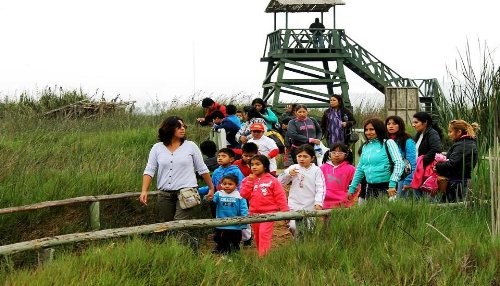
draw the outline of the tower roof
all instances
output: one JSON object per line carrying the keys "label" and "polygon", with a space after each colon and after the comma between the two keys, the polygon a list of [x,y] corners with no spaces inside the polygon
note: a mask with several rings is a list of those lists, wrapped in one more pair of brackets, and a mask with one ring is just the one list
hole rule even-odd
{"label": "tower roof", "polygon": [[292,12],[328,12],[329,9],[335,5],[345,5],[345,2],[342,0],[271,0],[266,8],[265,13]]}

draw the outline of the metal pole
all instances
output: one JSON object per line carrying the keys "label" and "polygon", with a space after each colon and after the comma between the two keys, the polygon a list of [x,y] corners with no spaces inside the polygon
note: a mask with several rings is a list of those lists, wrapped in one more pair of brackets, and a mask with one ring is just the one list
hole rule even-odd
{"label": "metal pole", "polygon": [[333,28],[336,29],[336,11],[335,9],[336,5],[333,5]]}
{"label": "metal pole", "polygon": [[274,16],[274,31],[276,31],[277,23],[277,15],[275,11]]}
{"label": "metal pole", "polygon": [[286,12],[286,29],[288,29],[288,12]]}

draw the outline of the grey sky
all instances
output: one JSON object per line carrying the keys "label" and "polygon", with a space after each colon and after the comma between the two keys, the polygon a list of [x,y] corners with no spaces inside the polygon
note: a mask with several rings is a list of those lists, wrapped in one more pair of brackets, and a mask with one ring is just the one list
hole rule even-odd
{"label": "grey sky", "polygon": [[[5,0],[0,3],[0,33],[2,37],[0,48],[0,96],[17,95],[24,90],[31,92],[49,86],[57,85],[69,89],[81,87],[92,94],[98,87],[109,99],[120,93],[123,100],[136,100],[140,103],[165,100],[172,95],[186,98],[196,92],[231,95],[237,93],[256,94],[262,91],[261,84],[265,74],[266,64],[259,61],[263,53],[266,35],[273,30],[273,15],[264,13],[268,0],[165,1],[63,0]],[[500,2],[491,0],[460,1],[442,0],[403,1],[399,0],[353,1],[346,0],[346,5],[337,7],[337,28],[343,28],[348,35],[401,75],[412,78],[435,78],[446,81],[446,66],[453,66],[459,50],[463,51],[468,39],[474,52],[478,50],[478,41],[488,44],[490,50],[498,49],[500,45],[495,17],[500,9]],[[376,90],[352,74],[348,74],[351,96],[378,94]],[[318,14],[289,14],[289,28],[307,28]],[[332,13],[325,14],[325,26],[332,28]],[[278,14],[278,28],[284,28],[284,14]]]}

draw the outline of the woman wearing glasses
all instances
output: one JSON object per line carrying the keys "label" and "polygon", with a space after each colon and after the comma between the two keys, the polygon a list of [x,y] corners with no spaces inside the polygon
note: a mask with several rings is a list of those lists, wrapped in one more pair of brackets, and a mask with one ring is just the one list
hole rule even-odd
{"label": "woman wearing glasses", "polygon": [[192,209],[181,209],[178,199],[179,190],[185,188],[194,188],[198,187],[196,173],[200,174],[205,182],[209,187],[208,199],[213,198],[214,192],[214,187],[208,169],[203,160],[201,152],[197,145],[193,142],[186,139],[186,126],[181,118],[177,116],[170,116],[162,122],[158,131],[158,143],[154,144],[150,151],[147,164],[144,171],[141,193],[139,199],[142,204],[147,205],[148,201],[148,191],[155,173],[157,173],[157,188],[160,192],[158,196],[157,205],[160,221],[165,222],[175,220],[192,219]]}

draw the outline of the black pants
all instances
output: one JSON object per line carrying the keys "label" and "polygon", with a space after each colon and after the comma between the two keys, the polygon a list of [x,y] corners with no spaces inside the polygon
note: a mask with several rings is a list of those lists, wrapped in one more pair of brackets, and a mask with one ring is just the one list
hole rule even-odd
{"label": "black pants", "polygon": [[386,182],[384,183],[380,183],[372,184],[368,183],[366,189],[365,199],[376,198],[380,197],[387,196],[387,192],[389,184],[390,183]]}
{"label": "black pants", "polygon": [[459,202],[463,201],[466,195],[467,191],[466,186],[467,182],[467,178],[465,181],[459,180],[450,180],[447,187],[446,191],[443,195],[441,199],[442,204],[443,203],[448,202]]}
{"label": "black pants", "polygon": [[217,243],[216,250],[219,253],[229,253],[235,251],[240,251],[240,243],[242,239],[242,235],[241,230],[229,229],[221,229],[215,228],[214,241]]}

